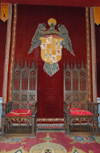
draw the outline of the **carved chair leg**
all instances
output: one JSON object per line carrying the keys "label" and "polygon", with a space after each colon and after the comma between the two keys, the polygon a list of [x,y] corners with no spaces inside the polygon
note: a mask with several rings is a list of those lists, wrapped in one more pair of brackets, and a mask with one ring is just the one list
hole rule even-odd
{"label": "carved chair leg", "polygon": [[32,118],[32,131],[31,135],[32,137],[36,137],[36,127],[35,122],[35,118]]}
{"label": "carved chair leg", "polygon": [[5,118],[3,118],[2,123],[2,133],[5,133]]}
{"label": "carved chair leg", "polygon": [[68,116],[67,118],[67,133],[69,136],[70,132],[70,127],[69,122],[70,118]]}
{"label": "carved chair leg", "polygon": [[36,128],[34,124],[33,123],[32,130],[31,137],[34,138],[36,137]]}
{"label": "carved chair leg", "polygon": [[2,133],[4,133],[4,124],[2,124]]}
{"label": "carved chair leg", "polygon": [[98,135],[98,117],[95,117],[95,134]]}

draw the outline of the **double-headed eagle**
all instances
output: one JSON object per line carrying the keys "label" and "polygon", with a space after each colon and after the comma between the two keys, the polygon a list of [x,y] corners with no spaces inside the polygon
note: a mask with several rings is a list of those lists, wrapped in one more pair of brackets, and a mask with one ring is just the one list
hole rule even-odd
{"label": "double-headed eagle", "polygon": [[[48,20],[48,23],[50,27],[47,31],[46,28],[46,24],[42,23],[44,24],[39,24],[37,29],[32,39],[31,46],[28,53],[29,54],[36,48],[41,45],[42,52],[45,52],[45,60],[43,56],[42,58],[45,62],[44,69],[47,73],[47,74],[51,76],[59,70],[59,66],[57,62],[60,61],[56,59],[60,59],[62,46],[68,50],[69,50],[70,53],[75,56],[72,48],[72,44],[70,38],[68,34],[68,32],[65,26],[60,24],[58,26],[58,32],[55,28],[56,22],[56,20],[52,18]],[[47,46],[52,46],[51,48]],[[51,45],[54,44],[55,41],[55,45]],[[57,47],[60,46],[60,48]],[[50,57],[49,58],[49,59],[46,58]],[[42,43],[41,41],[42,38]],[[43,43],[44,42],[46,43]],[[44,56],[44,53],[43,54]]]}

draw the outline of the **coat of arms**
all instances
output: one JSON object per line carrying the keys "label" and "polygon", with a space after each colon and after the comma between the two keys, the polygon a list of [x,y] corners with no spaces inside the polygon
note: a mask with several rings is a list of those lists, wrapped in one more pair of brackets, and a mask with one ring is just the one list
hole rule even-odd
{"label": "coat of arms", "polygon": [[28,54],[30,53],[36,48],[40,45],[41,49],[41,57],[44,62],[45,62],[44,67],[44,71],[50,76],[54,75],[59,69],[58,61],[59,62],[61,60],[62,56],[62,49],[63,47],[70,51],[70,52],[73,56],[74,54],[72,47],[71,41],[69,37],[68,32],[65,26],[60,24],[58,26],[58,31],[55,29],[56,21],[55,19],[51,18],[48,21],[48,23],[50,27],[47,31],[46,26],[43,22],[43,24],[39,24],[37,29],[33,37],[31,44],[30,50],[29,50]]}

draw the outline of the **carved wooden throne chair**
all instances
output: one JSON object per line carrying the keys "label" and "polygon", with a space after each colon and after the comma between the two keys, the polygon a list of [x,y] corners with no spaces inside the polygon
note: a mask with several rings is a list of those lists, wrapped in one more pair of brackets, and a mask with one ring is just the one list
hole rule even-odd
{"label": "carved wooden throne chair", "polygon": [[16,66],[14,66],[13,74],[12,93],[12,102],[3,103],[2,106],[3,110],[2,119],[3,123],[2,124],[2,132],[6,135],[16,135],[14,134],[27,135],[33,137],[35,137],[36,133],[36,126],[37,108],[37,67],[34,66],[34,62],[30,68],[30,62],[28,67],[26,63],[26,61],[24,67],[22,65],[20,68],[19,61]]}
{"label": "carved wooden throne chair", "polygon": [[67,64],[66,69],[64,65],[64,126],[66,134],[71,135],[83,135],[81,134],[89,135],[98,134],[98,104],[94,102],[89,102],[88,99],[87,80],[87,66],[82,64],[81,68],[80,69],[80,65],[77,66],[75,62],[74,68],[72,68],[73,66],[71,63],[71,69],[68,63]]}

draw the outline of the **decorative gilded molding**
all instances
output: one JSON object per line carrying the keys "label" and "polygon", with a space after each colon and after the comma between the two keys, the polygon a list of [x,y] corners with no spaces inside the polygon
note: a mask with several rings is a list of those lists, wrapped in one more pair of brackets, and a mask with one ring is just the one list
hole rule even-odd
{"label": "decorative gilded molding", "polygon": [[14,63],[15,51],[16,37],[16,32],[17,18],[17,4],[14,4],[14,16],[13,27],[12,36],[12,40],[11,53],[10,66],[10,72],[9,85],[9,95],[8,100],[11,101],[12,99],[12,86],[13,72]]}
{"label": "decorative gilded molding", "polygon": [[93,101],[96,102],[97,102],[97,87],[96,72],[96,50],[95,37],[95,33],[94,28],[95,30],[94,23],[94,14],[93,7],[90,8],[90,13],[91,27],[91,45],[92,59],[92,77],[93,91]]}
{"label": "decorative gilded molding", "polygon": [[90,60],[91,62],[90,58],[91,60],[90,53],[90,39],[89,34],[90,36],[89,27],[89,9],[90,8],[86,7],[86,39],[87,53],[87,74],[88,88],[88,100],[91,101],[91,65]]}
{"label": "decorative gilded molding", "polygon": [[7,24],[7,35],[6,40],[5,55],[4,69],[4,73],[3,77],[4,75],[3,82],[2,98],[3,96],[2,100],[2,103],[6,103],[7,93],[7,89],[8,77],[8,73],[9,59],[10,46],[11,36],[11,28],[12,14],[12,4],[9,4],[9,16]]}
{"label": "decorative gilded molding", "polygon": [[38,117],[37,122],[64,122],[64,119],[62,118],[39,118]]}

